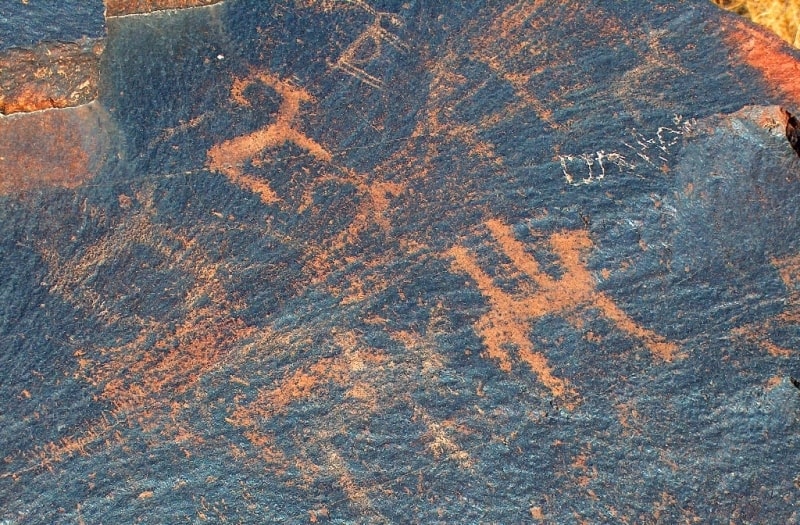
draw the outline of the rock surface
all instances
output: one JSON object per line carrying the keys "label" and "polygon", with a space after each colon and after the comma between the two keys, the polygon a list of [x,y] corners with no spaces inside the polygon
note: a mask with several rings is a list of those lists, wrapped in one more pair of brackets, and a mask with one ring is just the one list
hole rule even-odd
{"label": "rock surface", "polygon": [[54,108],[73,107],[94,101],[98,94],[99,63],[105,33],[104,6],[102,0],[67,0],[60,2],[22,2],[10,0],[0,5],[0,115]]}
{"label": "rock surface", "polygon": [[31,49],[17,49],[8,51],[0,56],[0,114],[26,113],[46,109],[73,107],[89,103],[98,97],[99,64],[104,45],[103,40],[84,40],[76,43],[43,43]]}
{"label": "rock surface", "polygon": [[[64,173],[55,161],[59,138],[29,149],[31,176],[23,181],[0,161],[0,276],[0,519],[4,523],[571,523],[797,523],[800,392],[790,378],[800,376],[800,161],[785,136],[787,114],[800,108],[796,77],[799,56],[775,39],[702,1],[606,2],[361,2],[228,0],[214,6],[108,19],[94,130],[79,136],[94,138]],[[63,123],[53,134],[70,140]]]}
{"label": "rock surface", "polygon": [[84,38],[95,39],[100,38],[105,34],[104,5],[103,0],[62,0],[58,2],[27,0],[8,0],[0,4],[0,53],[15,48],[32,48],[46,42],[76,42]]}
{"label": "rock surface", "polygon": [[40,111],[30,114],[18,115],[0,120],[0,195],[51,186],[74,188],[93,176],[110,157],[115,155],[118,144],[114,144],[114,139],[122,140],[113,136],[114,125],[105,109],[98,103],[94,102],[77,107],[51,111]]}

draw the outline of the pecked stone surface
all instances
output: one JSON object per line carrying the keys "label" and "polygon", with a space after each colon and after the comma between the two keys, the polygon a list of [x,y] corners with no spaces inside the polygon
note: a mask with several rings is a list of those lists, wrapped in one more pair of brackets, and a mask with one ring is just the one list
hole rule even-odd
{"label": "pecked stone surface", "polygon": [[671,523],[681,522],[790,523],[797,521],[800,391],[795,386],[800,316],[800,160],[785,137],[786,113],[800,108],[791,73],[797,66],[797,53],[705,2],[360,2],[228,0],[212,7],[109,19],[98,101],[114,130],[102,162],[87,164],[85,182],[12,188],[0,199],[0,368],[0,519],[8,523],[332,522]]}

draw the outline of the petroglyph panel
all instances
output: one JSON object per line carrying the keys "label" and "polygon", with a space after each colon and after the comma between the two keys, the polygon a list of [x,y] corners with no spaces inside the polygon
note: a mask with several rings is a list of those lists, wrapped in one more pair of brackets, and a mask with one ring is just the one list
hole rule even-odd
{"label": "petroglyph panel", "polygon": [[[317,191],[329,184],[341,187],[355,188],[356,196],[349,224],[322,244],[311,248],[316,255],[308,266],[317,279],[331,270],[337,252],[356,242],[364,231],[374,226],[387,235],[391,228],[389,218],[392,200],[402,194],[407,187],[401,182],[387,181],[380,177],[358,172],[335,162],[334,155],[323,146],[296,128],[298,117],[304,104],[312,104],[315,100],[307,91],[268,72],[255,72],[246,77],[234,79],[231,89],[231,100],[238,105],[248,107],[252,104],[247,97],[247,88],[258,82],[273,89],[280,99],[279,108],[271,123],[255,131],[222,142],[209,149],[207,156],[208,168],[223,174],[233,183],[258,195],[262,202],[299,215],[309,211],[315,214],[314,199]],[[310,160],[324,164],[311,176],[307,170],[292,177],[293,184],[302,188],[296,199],[278,193],[267,178],[246,173],[247,166],[254,171],[268,163],[270,151],[290,143],[303,150]]]}
{"label": "petroglyph panel", "polygon": [[[101,103],[120,130],[124,155],[64,154],[47,145],[41,150],[63,167],[36,158],[14,170],[36,180],[11,179],[0,224],[0,365],[1,427],[0,522],[126,523],[152,515],[169,522],[283,523],[524,522],[672,522],[792,520],[793,463],[797,390],[789,378],[798,335],[797,158],[771,116],[766,135],[740,117],[706,131],[689,129],[680,115],[710,116],[774,94],[747,65],[732,66],[717,38],[720,25],[698,2],[594,3],[564,1],[440,2],[305,0],[228,0],[218,8],[195,8],[149,16],[111,16]],[[69,118],[51,133],[72,137]],[[175,2],[147,2],[146,7],[181,7]],[[27,133],[20,141],[54,140]],[[785,66],[792,54],[774,48]]]}

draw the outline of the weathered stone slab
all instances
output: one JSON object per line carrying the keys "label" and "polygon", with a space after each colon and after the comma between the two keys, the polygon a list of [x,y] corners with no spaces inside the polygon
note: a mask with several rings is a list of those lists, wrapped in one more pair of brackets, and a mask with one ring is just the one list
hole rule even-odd
{"label": "weathered stone slab", "polygon": [[75,43],[42,43],[30,49],[17,49],[9,50],[0,55],[0,114],[23,113],[53,108],[73,107],[88,103],[96,99],[98,94],[99,64],[104,45],[103,40],[86,40]]}
{"label": "weathered stone slab", "polygon": [[9,1],[0,6],[0,114],[35,111],[48,108],[71,107],[87,103],[96,99],[100,56],[104,47],[103,38],[105,34],[104,7],[101,0],[86,1],[44,2],[40,1],[26,2]]}
{"label": "weathered stone slab", "polygon": [[100,39],[105,35],[104,5],[103,0],[64,0],[57,2],[42,0],[7,0],[0,5],[0,53],[16,48],[21,49],[32,49],[44,43],[69,42],[77,42],[83,39]]}
{"label": "weathered stone slab", "polygon": [[8,186],[0,210],[0,414],[0,519],[12,523],[242,522],[423,523],[790,522],[797,520],[800,396],[797,363],[800,319],[800,161],[785,133],[800,102],[793,79],[798,53],[705,1],[687,2],[362,2],[229,0],[206,8],[109,17],[96,116],[108,114],[109,148],[63,177],[52,161],[37,157],[32,182]]}
{"label": "weathered stone slab", "polygon": [[0,194],[13,193],[50,186],[74,188],[94,176],[108,159],[115,156],[112,152],[116,146],[112,142],[114,138],[113,124],[104,108],[95,102],[72,108],[42,111],[31,114],[0,118]]}

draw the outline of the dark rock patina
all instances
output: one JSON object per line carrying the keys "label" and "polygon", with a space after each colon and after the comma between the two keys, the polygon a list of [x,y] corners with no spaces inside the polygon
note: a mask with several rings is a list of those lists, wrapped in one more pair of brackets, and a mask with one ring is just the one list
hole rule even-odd
{"label": "dark rock patina", "polygon": [[109,19],[94,118],[106,139],[74,149],[94,154],[75,183],[54,184],[46,175],[24,180],[5,168],[0,223],[0,519],[3,524],[74,523],[537,523],[795,523],[798,519],[800,441],[797,345],[800,337],[800,161],[786,137],[789,112],[800,109],[797,55],[771,37],[702,1],[581,2],[362,2],[229,0],[213,6]]}

